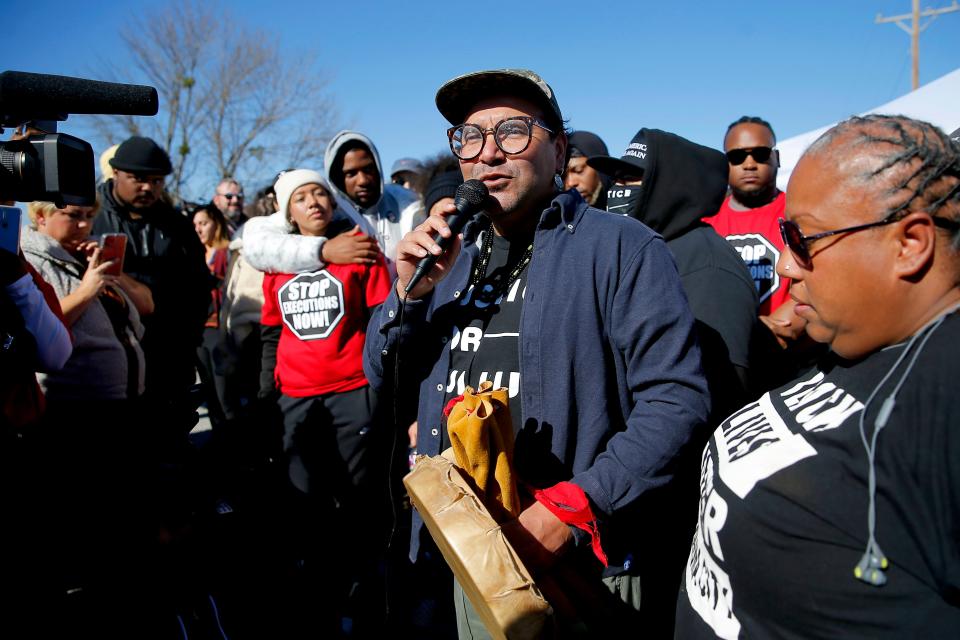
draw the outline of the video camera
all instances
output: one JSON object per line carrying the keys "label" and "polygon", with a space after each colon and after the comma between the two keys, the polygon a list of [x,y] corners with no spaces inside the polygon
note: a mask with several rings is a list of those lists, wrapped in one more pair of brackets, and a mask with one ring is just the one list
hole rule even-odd
{"label": "video camera", "polygon": [[42,131],[19,139],[0,142],[0,201],[13,200],[24,202],[35,200],[53,201],[59,208],[69,205],[89,206],[96,202],[93,148],[88,142],[70,135],[56,133],[57,121],[65,121],[70,114],[156,115],[158,108],[158,95],[155,87],[105,82],[62,76],[10,71],[0,72],[0,134],[4,127],[17,128],[23,127],[28,131]]}

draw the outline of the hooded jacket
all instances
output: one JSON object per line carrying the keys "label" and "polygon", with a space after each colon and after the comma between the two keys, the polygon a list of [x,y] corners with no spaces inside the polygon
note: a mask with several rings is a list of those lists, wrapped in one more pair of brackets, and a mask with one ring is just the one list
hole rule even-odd
{"label": "hooded jacket", "polygon": [[[342,131],[335,135],[328,145],[324,155],[324,172],[346,214],[364,229],[365,233],[376,238],[390,265],[396,257],[396,245],[403,236],[413,228],[413,220],[422,209],[422,204],[414,193],[397,185],[386,184],[384,180],[384,171],[378,151],[369,138],[361,133],[350,131]],[[363,144],[373,156],[380,179],[380,199],[370,207],[362,208],[351,199],[344,190],[342,171],[343,158],[340,152],[345,143],[355,141]]]}
{"label": "hooded jacket", "polygon": [[633,215],[663,237],[674,256],[683,286],[696,322],[704,360],[704,366],[714,402],[713,417],[722,418],[746,402],[745,390],[749,358],[750,337],[756,322],[757,296],[755,286],[749,272],[737,252],[701,218],[718,211],[726,194],[728,174],[727,161],[721,152],[692,142],[674,134],[654,129],[643,129],[649,147],[640,198]]}
{"label": "hooded jacket", "polygon": [[[324,175],[332,187],[338,210],[335,215],[345,217],[360,227],[364,234],[375,237],[387,260],[392,275],[396,275],[393,265],[398,241],[413,228],[415,219],[422,218],[423,205],[415,194],[397,185],[383,183],[383,170],[377,149],[367,137],[356,132],[342,131],[332,139],[326,150]],[[258,270],[270,273],[296,273],[323,269],[324,264],[320,257],[322,246],[328,239],[290,234],[290,226],[281,212],[273,215],[250,219],[244,226],[244,247],[246,260]],[[375,161],[381,182],[381,197],[375,205],[361,210],[345,193],[342,179],[334,180],[331,175],[339,176],[340,172],[330,170],[342,145],[351,140],[358,140],[368,147]],[[342,167],[342,158],[338,161]]]}

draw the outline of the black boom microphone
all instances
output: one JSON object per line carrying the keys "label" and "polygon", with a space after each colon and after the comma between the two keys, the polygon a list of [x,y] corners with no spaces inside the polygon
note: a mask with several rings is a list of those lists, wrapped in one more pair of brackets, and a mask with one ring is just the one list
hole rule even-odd
{"label": "black boom microphone", "polygon": [[412,277],[405,288],[405,291],[408,295],[424,275],[430,271],[456,235],[460,233],[468,220],[481,210],[484,202],[488,196],[488,190],[481,180],[472,179],[465,182],[457,188],[455,195],[456,212],[445,219],[452,235],[448,238],[441,237],[439,233],[434,234],[433,239],[441,248],[441,255],[429,254],[420,260]]}
{"label": "black boom microphone", "polygon": [[111,114],[152,116],[157,113],[159,104],[157,90],[149,86],[96,81],[72,77],[13,71],[5,71],[0,74],[0,119],[6,121],[8,126],[17,126],[11,120],[65,120],[68,114]]}

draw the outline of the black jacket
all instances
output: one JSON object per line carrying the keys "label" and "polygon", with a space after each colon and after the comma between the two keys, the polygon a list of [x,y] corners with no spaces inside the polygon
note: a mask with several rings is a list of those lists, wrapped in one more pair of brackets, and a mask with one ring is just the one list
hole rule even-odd
{"label": "black jacket", "polygon": [[149,209],[138,211],[142,217],[132,218],[127,208],[113,197],[113,180],[108,180],[99,187],[101,209],[94,222],[92,234],[125,233],[128,237],[123,271],[151,289],[155,307],[154,313],[144,318],[145,334],[142,344],[146,359],[147,393],[162,392],[166,389],[185,389],[194,383],[193,372],[196,348],[200,343],[214,281],[205,261],[204,249],[189,219],[161,200]]}
{"label": "black jacket", "polygon": [[695,319],[703,353],[703,362],[713,400],[712,418],[714,423],[742,405],[748,399],[746,394],[750,339],[755,326],[758,301],[755,285],[740,255],[701,218],[716,213],[726,195],[728,172],[727,161],[721,152],[692,142],[674,134],[654,129],[645,129],[648,156],[637,213],[638,219],[663,236],[675,258],[682,283]]}

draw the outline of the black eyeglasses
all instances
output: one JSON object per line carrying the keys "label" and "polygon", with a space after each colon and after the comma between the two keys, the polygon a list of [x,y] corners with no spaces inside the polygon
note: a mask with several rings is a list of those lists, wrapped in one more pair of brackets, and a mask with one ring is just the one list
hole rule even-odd
{"label": "black eyeglasses", "polygon": [[532,126],[538,126],[553,136],[554,132],[539,119],[528,116],[516,116],[499,121],[494,127],[485,129],[475,124],[468,123],[449,128],[447,132],[451,150],[460,160],[471,160],[480,155],[484,146],[487,132],[493,133],[496,145],[505,154],[512,155],[521,153],[529,146],[532,136]]}
{"label": "black eyeglasses", "polygon": [[748,156],[752,156],[757,163],[764,163],[768,161],[773,151],[772,147],[755,147],[753,148],[747,148],[733,149],[726,152],[726,156],[730,164],[737,166],[743,164]]}
{"label": "black eyeglasses", "polygon": [[221,194],[218,194],[227,199],[243,199],[245,194],[241,193],[225,193]]}
{"label": "black eyeglasses", "polygon": [[[796,223],[782,218],[778,220],[781,236],[785,244],[791,251],[802,268],[809,269],[812,264],[812,258],[809,249],[809,244],[819,239],[839,234],[856,232],[897,222],[908,213],[900,211],[890,215],[879,221],[820,233],[805,237]],[[959,222],[936,216],[930,216],[935,225],[944,229],[957,230],[960,226]]]}

